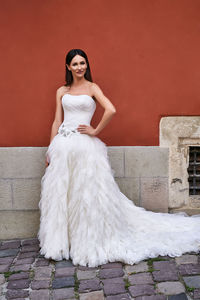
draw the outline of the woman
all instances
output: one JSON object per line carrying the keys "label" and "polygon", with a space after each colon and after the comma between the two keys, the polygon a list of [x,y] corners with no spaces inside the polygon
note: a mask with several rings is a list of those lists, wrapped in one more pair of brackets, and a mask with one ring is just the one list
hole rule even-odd
{"label": "woman", "polygon": [[[38,233],[38,238],[40,242],[40,253],[46,257],[58,260],[71,258],[74,265],[79,265],[93,267],[110,262],[119,261],[129,264],[133,264],[147,258],[152,258],[160,255],[179,256],[186,252],[193,251],[198,252],[200,248],[200,217],[190,217],[177,214],[155,213],[136,206],[119,189],[114,179],[112,170],[108,159],[106,145],[96,136],[108,123],[115,113],[116,109],[97,84],[92,82],[88,58],[82,49],[73,49],[66,55],[66,85],[61,87],[57,90],[55,119],[52,126],[50,144],[46,153],[46,170],[41,182],[41,196],[39,204],[40,212],[40,227]],[[100,103],[105,110],[102,118],[97,127],[93,128],[90,123],[96,108],[96,102]],[[64,120],[62,120],[62,110],[64,110]]]}

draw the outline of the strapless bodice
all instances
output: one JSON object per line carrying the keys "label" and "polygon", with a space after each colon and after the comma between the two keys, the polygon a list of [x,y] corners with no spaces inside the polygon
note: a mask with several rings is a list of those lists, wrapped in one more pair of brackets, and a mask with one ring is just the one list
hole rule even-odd
{"label": "strapless bodice", "polygon": [[64,112],[64,119],[58,130],[58,133],[62,134],[66,134],[68,130],[71,131],[76,131],[77,128],[79,124],[90,125],[91,120],[96,109],[96,104],[92,97],[86,94],[78,95],[64,94],[61,100],[62,101],[62,105]]}

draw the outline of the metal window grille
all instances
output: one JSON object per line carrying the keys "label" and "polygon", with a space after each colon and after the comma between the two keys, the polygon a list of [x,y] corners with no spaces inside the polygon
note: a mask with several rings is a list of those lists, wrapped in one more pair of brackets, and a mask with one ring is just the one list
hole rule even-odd
{"label": "metal window grille", "polygon": [[196,146],[190,146],[189,149],[189,161],[188,172],[189,178],[188,176],[189,186],[189,195],[200,195],[200,147]]}

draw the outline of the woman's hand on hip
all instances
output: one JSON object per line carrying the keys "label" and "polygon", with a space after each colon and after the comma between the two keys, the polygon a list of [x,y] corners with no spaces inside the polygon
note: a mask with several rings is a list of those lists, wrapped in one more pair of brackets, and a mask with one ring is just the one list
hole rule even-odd
{"label": "woman's hand on hip", "polygon": [[96,131],[95,130],[92,126],[81,124],[80,124],[77,129],[81,134],[87,134],[91,136],[95,136],[96,135]]}

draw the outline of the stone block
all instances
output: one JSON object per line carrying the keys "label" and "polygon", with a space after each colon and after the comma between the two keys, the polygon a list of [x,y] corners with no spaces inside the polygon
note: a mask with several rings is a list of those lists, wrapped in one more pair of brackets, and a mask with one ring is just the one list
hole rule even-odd
{"label": "stone block", "polygon": [[31,268],[31,264],[23,264],[25,265],[20,265],[12,266],[10,267],[10,271],[13,271],[11,272],[16,271],[29,271]]}
{"label": "stone block", "polygon": [[10,265],[0,265],[0,273],[8,272],[9,270]]}
{"label": "stone block", "polygon": [[101,290],[99,279],[92,279],[88,280],[81,280],[80,283],[78,291],[81,293],[86,292]]}
{"label": "stone block", "polygon": [[170,281],[166,282],[162,282],[157,284],[157,288],[158,292],[166,295],[173,295],[181,293],[183,293],[185,292],[185,288],[184,285],[180,282],[176,281],[172,282],[173,281]]}
{"label": "stone block", "polygon": [[19,240],[14,240],[10,241],[3,241],[0,247],[1,250],[6,249],[15,249],[20,247],[21,243],[21,241]]}
{"label": "stone block", "polygon": [[184,264],[179,266],[179,271],[181,275],[196,275],[200,274],[200,264]]}
{"label": "stone block", "polygon": [[185,264],[198,264],[198,256],[196,255],[192,255],[186,254],[179,257],[176,257],[175,260],[178,265]]}
{"label": "stone block", "polygon": [[168,148],[162,148],[158,146],[148,146],[141,147],[143,146],[139,147],[124,147],[125,149],[125,177],[163,177],[168,176]]}
{"label": "stone block", "polygon": [[167,297],[163,295],[154,295],[150,296],[143,296],[137,297],[134,299],[139,300],[167,300]]}
{"label": "stone block", "polygon": [[0,211],[0,229],[1,227],[0,233],[1,231],[0,239],[24,238],[36,237],[39,227],[39,219],[40,215],[38,210],[30,210],[28,211]]}
{"label": "stone block", "polygon": [[166,178],[157,177],[155,178],[141,178],[141,206],[148,210],[156,212],[164,212],[164,213],[168,212],[168,179]]}
{"label": "stone block", "polygon": [[189,299],[185,293],[179,293],[181,294],[173,295],[168,297],[168,300],[189,300],[190,298]]}
{"label": "stone block", "polygon": [[[28,290],[16,289],[8,289],[6,292],[6,299],[10,299],[23,298],[27,298],[29,296],[29,292]],[[39,298],[37,299],[41,299],[41,300],[43,299]],[[31,300],[33,300],[32,298]]]}
{"label": "stone block", "polygon": [[[33,257],[35,258],[38,254],[38,252],[34,251],[30,252],[32,251],[28,252],[24,252],[22,253],[21,251],[18,257],[18,259],[22,259],[26,258]],[[35,266],[37,267],[37,262]],[[48,261],[47,259],[46,261]]]}
{"label": "stone block", "polygon": [[108,152],[108,156],[111,166],[112,170],[113,170],[115,178],[116,177],[124,177],[124,147],[113,146],[111,147],[107,147]]}
{"label": "stone block", "polygon": [[152,281],[152,277],[150,273],[137,273],[139,274],[134,274],[128,277],[128,279],[131,285],[149,284],[154,284],[153,279]]}
{"label": "stone block", "polygon": [[102,282],[104,286],[106,283],[107,285],[112,284],[124,284],[122,285],[126,284],[124,282],[124,278],[122,277],[117,277],[113,278],[101,279]]}
{"label": "stone block", "polygon": [[0,250],[0,258],[7,257],[16,256],[18,254],[19,250],[20,249],[7,249],[3,250]]}
{"label": "stone block", "polygon": [[200,276],[186,276],[188,277],[183,277],[183,279],[186,285],[190,287],[191,288],[200,288]]}
{"label": "stone block", "polygon": [[30,245],[34,245],[39,244],[39,241],[37,237],[34,238],[24,239],[21,241],[21,243],[23,246],[27,245],[25,246]]}
{"label": "stone block", "polygon": [[77,272],[77,276],[78,280],[89,279],[95,278],[97,274],[96,270],[90,270],[92,271],[84,270],[86,271],[78,270]]}
{"label": "stone block", "polygon": [[[14,259],[14,255],[13,257],[10,257],[6,255],[4,258],[4,256],[0,256],[0,265],[11,264]],[[15,253],[17,254],[17,250]]]}
{"label": "stone block", "polygon": [[70,268],[74,266],[70,258],[69,260],[57,261],[55,263],[56,269],[59,268],[69,267]]}
{"label": "stone block", "polygon": [[143,285],[138,285],[130,286],[128,289],[132,297],[134,297],[146,295],[151,295],[155,294],[154,286],[152,285],[145,284]]}
{"label": "stone block", "polygon": [[58,289],[68,287],[74,287],[75,285],[74,277],[70,276],[66,277],[62,277],[54,278],[54,280],[52,282],[52,288],[54,289]]}
{"label": "stone block", "polygon": [[23,179],[14,179],[13,182],[13,210],[25,210],[38,209],[38,203],[40,199],[41,183],[41,182],[40,178],[33,178],[25,179],[27,178]]}
{"label": "stone block", "polygon": [[47,289],[39,289],[41,290],[36,290],[30,291],[30,300],[36,300],[40,299],[41,300],[45,300],[50,299],[50,291]]}
{"label": "stone block", "polygon": [[114,295],[121,294],[126,292],[124,279],[121,277],[117,278],[111,278],[103,280],[102,279],[104,292],[106,295],[106,296],[110,295]]}
{"label": "stone block", "polygon": [[44,289],[48,289],[50,285],[50,280],[33,280],[31,283],[31,287],[33,290]]}
{"label": "stone block", "polygon": [[48,266],[50,264],[50,260],[48,260],[44,258],[38,258],[34,265],[36,267],[44,266]]}
{"label": "stone block", "polygon": [[80,300],[103,300],[105,299],[104,296],[102,289],[101,291],[97,291],[81,294],[80,295]]}
{"label": "stone block", "polygon": [[130,300],[131,299],[129,294],[128,293],[125,293],[121,294],[108,296],[107,295],[106,300]]}
{"label": "stone block", "polygon": [[12,180],[8,179],[1,179],[0,182],[0,206],[1,210],[4,210],[13,209],[12,200],[13,196],[12,195]]}
{"label": "stone block", "polygon": [[125,271],[129,274],[133,273],[146,272],[148,271],[148,267],[147,262],[140,262],[140,263],[133,265],[126,265],[125,267]]}
{"label": "stone block", "polygon": [[124,275],[123,269],[121,268],[116,268],[112,269],[101,269],[99,272],[99,277],[102,278],[108,278],[119,277]]}
{"label": "stone block", "polygon": [[118,177],[114,179],[117,183],[119,187],[121,192],[128,198],[133,201],[135,205],[139,206],[140,202],[139,196],[140,198],[140,193],[139,178],[120,178]]}
{"label": "stone block", "polygon": [[9,281],[13,280],[24,279],[28,279],[29,277],[29,273],[27,272],[19,272],[21,273],[11,274],[9,277]]}
{"label": "stone block", "polygon": [[29,287],[30,281],[29,279],[22,279],[18,280],[12,280],[8,282],[8,284],[7,288],[10,289],[24,289]]}
{"label": "stone block", "polygon": [[16,260],[15,265],[28,264],[28,263],[32,264],[33,263],[35,259],[32,257],[28,258],[21,259],[17,258],[17,262]]}
{"label": "stone block", "polygon": [[45,153],[48,147],[1,147],[0,152],[1,177],[2,178],[29,178],[40,177],[44,174],[45,170]]}
{"label": "stone block", "polygon": [[52,268],[53,267],[46,266],[44,267],[38,267],[34,269],[34,275],[35,273],[34,279],[37,280],[46,280],[51,278]]}
{"label": "stone block", "polygon": [[75,298],[74,289],[75,288],[60,288],[62,289],[57,289],[53,290],[53,300],[67,299],[71,299],[70,300]]}
{"label": "stone block", "polygon": [[74,276],[75,271],[75,267],[65,267],[63,268],[57,268],[55,272],[55,277],[63,277],[70,276]]}

